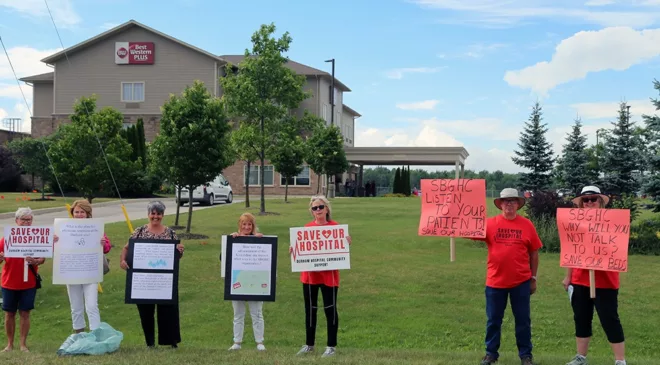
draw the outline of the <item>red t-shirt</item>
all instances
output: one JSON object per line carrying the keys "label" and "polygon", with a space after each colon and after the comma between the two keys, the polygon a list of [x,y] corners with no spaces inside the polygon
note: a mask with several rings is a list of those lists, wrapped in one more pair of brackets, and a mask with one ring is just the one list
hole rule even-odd
{"label": "red t-shirt", "polygon": [[477,239],[486,241],[488,249],[487,270],[487,276],[486,285],[495,288],[512,288],[532,278],[529,253],[536,251],[542,247],[541,241],[532,222],[528,219],[519,215],[512,220],[508,220],[502,214],[488,219],[486,225],[486,238]]}
{"label": "red t-shirt", "polygon": [[[36,277],[29,268],[28,270],[28,282],[23,282],[24,274],[24,258],[6,258],[5,256],[1,276],[2,276],[1,283],[2,288],[13,290],[22,290],[31,289],[36,286]],[[5,241],[4,237],[0,239],[0,252],[4,253]],[[34,268],[38,274],[38,266],[33,265]]]}
{"label": "red t-shirt", "polygon": [[[339,270],[329,270],[327,271],[323,271],[301,272],[301,282],[305,284],[309,284],[314,285],[323,284],[329,287],[339,287]],[[309,227],[324,226],[319,224],[313,221],[305,225],[305,227]],[[330,220],[324,225],[338,225],[338,223],[334,221]]]}
{"label": "red t-shirt", "polygon": [[[619,289],[620,280],[619,279],[619,272],[595,270],[595,278],[596,288],[611,289]],[[590,287],[589,274],[589,270],[583,269],[572,269],[571,283],[577,285],[585,286]]]}

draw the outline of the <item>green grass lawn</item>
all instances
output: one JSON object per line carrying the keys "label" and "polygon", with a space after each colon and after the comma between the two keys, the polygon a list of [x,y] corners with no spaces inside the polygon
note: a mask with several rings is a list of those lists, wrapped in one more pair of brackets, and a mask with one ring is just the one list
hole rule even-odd
{"label": "green grass lawn", "polygon": [[[123,332],[125,337],[119,353],[100,357],[57,358],[56,351],[71,332],[70,309],[65,286],[53,286],[50,262],[42,267],[45,278],[44,287],[38,293],[29,340],[32,354],[0,354],[1,363],[30,364],[295,364],[322,363],[347,364],[478,364],[482,355],[486,319],[484,291],[486,250],[472,241],[457,239],[457,261],[449,262],[449,239],[416,236],[420,210],[419,200],[400,198],[355,198],[333,200],[333,218],[348,225],[352,240],[351,270],[342,271],[338,300],[340,322],[338,352],[334,359],[320,359],[326,338],[325,318],[321,310],[317,330],[317,354],[300,359],[294,356],[305,340],[304,307],[298,273],[291,273],[288,251],[289,228],[303,225],[311,219],[303,198],[287,205],[278,200],[267,200],[267,210],[281,214],[256,217],[262,233],[280,236],[278,260],[277,301],[264,304],[267,353],[257,353],[253,339],[250,319],[247,315],[243,350],[236,354],[226,351],[232,343],[232,304],[223,300],[223,284],[219,271],[220,236],[235,231],[239,214],[245,211],[243,203],[194,212],[193,232],[209,235],[207,240],[185,241],[186,253],[181,262],[180,295],[182,342],[178,350],[162,349],[149,351],[145,347],[136,306],[124,304],[125,273],[118,267],[119,250],[129,236],[125,223],[109,224],[106,229],[115,246],[110,254],[112,270],[105,278],[104,291],[99,297],[102,320]],[[621,277],[620,312],[626,334],[628,364],[660,364],[657,358],[660,335],[660,292],[657,288],[658,257],[631,256],[629,272]],[[566,364],[575,353],[572,314],[567,295],[560,284],[564,274],[557,254],[541,254],[537,292],[532,298],[532,313],[534,352],[539,364]],[[613,357],[596,317],[589,364],[614,364]],[[508,308],[503,327],[501,364],[518,364],[512,316]],[[165,224],[173,224],[173,217],[168,216]],[[134,226],[147,222],[139,219]],[[496,213],[491,205],[488,213]]]}
{"label": "green grass lawn", "polygon": [[[48,208],[61,207],[65,211],[65,200],[60,196],[51,196],[51,200],[45,201],[37,201],[34,199],[41,199],[41,193],[0,193],[0,213],[13,212],[20,207],[29,206],[32,210]],[[111,198],[97,198],[92,201],[98,203],[107,201],[116,200]],[[66,202],[70,204],[76,200],[83,198],[77,197],[66,197]]]}

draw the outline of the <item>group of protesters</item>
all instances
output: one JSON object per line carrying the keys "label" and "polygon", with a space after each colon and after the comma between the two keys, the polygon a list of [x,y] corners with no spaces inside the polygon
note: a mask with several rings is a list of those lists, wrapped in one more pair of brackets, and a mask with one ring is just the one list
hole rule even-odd
{"label": "group of protesters", "polygon": [[[537,290],[538,251],[543,245],[532,222],[517,213],[526,203],[516,189],[505,188],[493,202],[502,213],[487,219],[486,237],[473,239],[485,241],[488,251],[485,291],[487,320],[485,341],[486,353],[480,365],[492,365],[498,361],[503,317],[509,300],[515,320],[515,334],[521,365],[533,365],[530,298]],[[623,329],[618,314],[619,273],[596,271],[596,298],[590,298],[589,270],[569,269],[562,284],[566,290],[572,286],[571,306],[573,310],[577,353],[567,365],[585,365],[592,332],[592,321],[595,307],[615,357],[615,365],[626,365]],[[46,261],[42,258],[4,258],[4,237],[0,241],[0,263],[4,263],[2,270],[2,294],[8,343],[4,352],[13,350],[16,312],[20,317],[20,349],[28,353],[27,338],[30,326],[30,311],[34,308],[38,279],[38,267]],[[322,357],[335,355],[339,322],[337,298],[340,279],[338,270],[301,272],[305,316],[306,340],[298,355],[314,353],[318,306],[318,293],[321,292],[327,325],[327,345]],[[176,348],[181,341],[178,304],[137,304],[146,344],[150,348],[155,347],[155,326],[158,325],[158,344]],[[101,323],[97,300],[96,284],[67,285],[70,302],[73,330],[80,333],[86,326],[83,314],[83,304],[88,316],[90,330],[94,330]],[[265,351],[264,334],[263,302],[251,301],[232,301],[234,312],[232,351],[241,349],[246,305],[249,309],[258,351]],[[134,231],[130,238],[178,239],[176,233],[170,228],[162,224],[165,208],[163,202],[150,202],[147,208],[149,222]],[[339,224],[332,218],[330,202],[323,196],[313,196],[308,207],[313,219],[306,227]],[[605,208],[610,199],[595,186],[585,186],[573,202],[577,207],[589,209]],[[244,213],[238,218],[238,229],[232,236],[262,235],[252,214]],[[92,207],[85,201],[77,201],[72,205],[71,214],[76,218],[91,218]],[[30,226],[34,217],[30,208],[19,208],[15,214],[16,225]],[[132,264],[126,243],[121,252],[120,267],[126,271]],[[107,254],[112,246],[105,235],[100,243]],[[27,282],[23,280],[25,261],[30,266]],[[181,258],[184,253],[184,246],[179,244],[176,249]],[[513,236],[502,232],[517,232]]]}

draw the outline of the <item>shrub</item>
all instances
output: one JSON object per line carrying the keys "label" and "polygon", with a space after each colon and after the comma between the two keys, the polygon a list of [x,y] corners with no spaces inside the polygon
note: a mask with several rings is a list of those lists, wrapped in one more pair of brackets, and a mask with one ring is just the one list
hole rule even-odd
{"label": "shrub", "polygon": [[543,245],[540,251],[544,252],[548,252],[557,253],[561,251],[561,245],[559,236],[558,229],[556,222],[556,218],[543,218],[534,222],[536,230]]}
{"label": "shrub", "polygon": [[635,220],[639,216],[640,212],[638,208],[638,200],[636,196],[631,194],[624,194],[622,195],[615,195],[610,197],[610,201],[609,206],[614,209],[629,209],[631,222]]}
{"label": "shrub", "polygon": [[526,209],[525,207],[526,216],[536,224],[548,219],[554,220],[556,217],[556,212],[558,208],[569,208],[574,206],[570,200],[566,200],[559,196],[556,192],[550,191],[538,191],[533,194],[533,196],[527,200]]}
{"label": "shrub", "polygon": [[629,244],[629,254],[654,255],[660,255],[660,218],[656,217],[644,220],[632,225]]}

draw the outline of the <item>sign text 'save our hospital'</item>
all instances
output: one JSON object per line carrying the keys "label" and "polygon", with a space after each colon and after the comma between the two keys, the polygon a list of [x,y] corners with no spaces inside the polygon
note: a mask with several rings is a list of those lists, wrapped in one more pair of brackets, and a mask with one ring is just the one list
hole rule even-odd
{"label": "sign text 'save our hospital'", "polygon": [[5,257],[29,257],[50,258],[53,254],[53,230],[52,226],[7,226],[4,230],[5,241],[4,246]]}
{"label": "sign text 'save our hospital'", "polygon": [[335,225],[331,226],[303,227],[290,228],[290,235],[291,239],[290,244],[292,251],[291,259],[293,272],[306,271],[318,271],[350,269],[350,251],[347,239],[348,233],[348,225]]}
{"label": "sign text 'save our hospital'", "polygon": [[155,58],[155,47],[153,42],[115,42],[115,63],[119,65],[134,64],[146,64],[150,65],[154,64]]}

